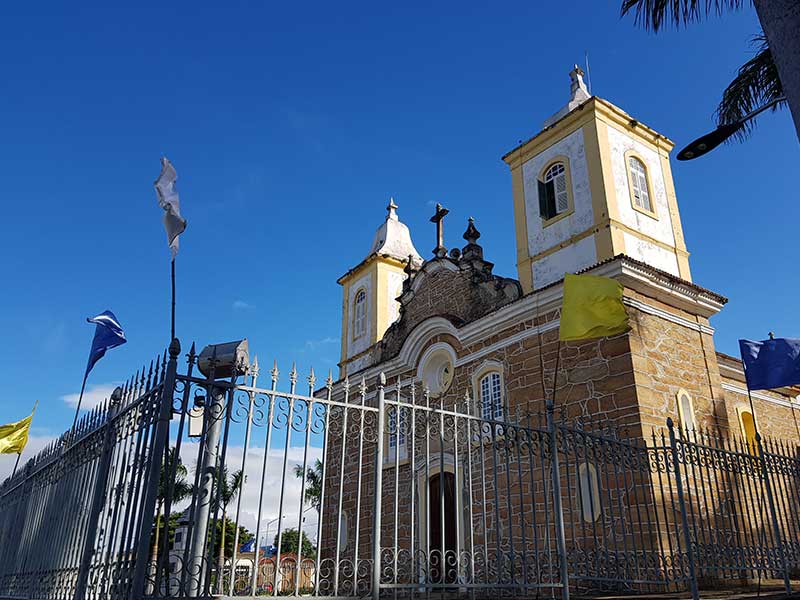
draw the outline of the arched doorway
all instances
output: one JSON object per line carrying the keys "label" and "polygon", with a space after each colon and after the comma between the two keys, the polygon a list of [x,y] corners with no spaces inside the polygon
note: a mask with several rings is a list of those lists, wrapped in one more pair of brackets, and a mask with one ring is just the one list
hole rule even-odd
{"label": "arched doorway", "polygon": [[457,581],[458,565],[458,558],[456,528],[456,485],[453,473],[445,472],[432,475],[429,480],[430,516],[429,514],[430,532],[430,553],[429,560],[431,583],[453,583]]}

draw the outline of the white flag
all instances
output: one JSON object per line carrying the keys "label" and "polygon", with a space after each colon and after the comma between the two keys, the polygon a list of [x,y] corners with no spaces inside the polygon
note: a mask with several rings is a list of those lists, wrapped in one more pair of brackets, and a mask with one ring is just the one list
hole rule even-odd
{"label": "white flag", "polygon": [[186,228],[186,221],[181,215],[179,197],[176,186],[177,174],[173,166],[166,157],[162,157],[162,170],[154,185],[157,193],[159,205],[165,212],[163,219],[173,259],[176,255],[179,247],[179,236]]}

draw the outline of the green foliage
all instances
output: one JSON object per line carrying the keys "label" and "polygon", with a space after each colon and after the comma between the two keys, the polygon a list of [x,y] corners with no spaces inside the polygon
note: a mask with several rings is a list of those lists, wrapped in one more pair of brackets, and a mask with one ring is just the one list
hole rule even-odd
{"label": "green foliage", "polygon": [[[722,98],[715,112],[715,116],[718,126],[737,122],[750,112],[783,96],[783,89],[773,57],[764,34],[760,33],[753,38],[756,48],[755,55],[739,68],[736,76],[723,92]],[[752,0],[622,0],[621,12],[623,16],[633,13],[635,23],[649,30],[658,31],[670,26],[678,27],[701,20],[711,15],[720,15],[752,5]],[[755,120],[750,120],[731,138],[741,141],[747,138],[755,126]],[[776,104],[773,110],[787,106],[787,101]]]}
{"label": "green foliage", "polygon": [[[233,553],[235,533],[235,523],[229,519],[225,518],[225,539],[224,548],[226,557],[231,557]],[[208,535],[208,540],[211,544],[213,532],[213,544],[212,556],[219,556],[220,542],[222,531],[222,519],[218,519],[217,521],[213,522],[214,526],[209,528]],[[239,536],[238,545],[240,547],[253,539],[254,535],[244,527],[240,525],[239,530]]]}
{"label": "green foliage", "polygon": [[[305,502],[313,506],[319,514],[321,508],[322,484],[322,465],[321,460],[317,459],[313,468],[309,468],[305,474],[306,478],[305,498]],[[295,476],[302,479],[304,474],[302,465],[295,465]]]}
{"label": "green foliage", "polygon": [[752,0],[623,0],[621,11],[623,16],[633,12],[636,24],[653,31],[658,31],[671,25],[677,27],[700,21],[711,14],[720,15],[730,11],[736,11],[747,5],[752,5]]}
{"label": "green foliage", "polygon": [[[281,538],[281,555],[288,554],[298,554],[298,543],[299,537],[298,530],[294,528],[284,529]],[[316,558],[316,548],[304,532],[302,536],[302,558]],[[278,541],[277,533],[272,544],[277,547]]]}

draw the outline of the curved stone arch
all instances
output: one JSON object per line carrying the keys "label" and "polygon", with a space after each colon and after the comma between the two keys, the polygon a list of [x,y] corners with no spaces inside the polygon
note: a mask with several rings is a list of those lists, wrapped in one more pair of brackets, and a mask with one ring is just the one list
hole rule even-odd
{"label": "curved stone arch", "polygon": [[397,360],[402,364],[417,364],[423,353],[426,349],[426,346],[433,337],[444,334],[451,336],[460,343],[461,341],[457,329],[447,318],[437,316],[428,318],[417,325],[404,341],[400,351],[397,356]]}

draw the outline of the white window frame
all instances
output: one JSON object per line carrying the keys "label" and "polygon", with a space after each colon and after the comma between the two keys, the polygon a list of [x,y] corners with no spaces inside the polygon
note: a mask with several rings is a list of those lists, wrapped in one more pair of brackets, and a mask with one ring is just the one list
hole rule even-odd
{"label": "white window frame", "polygon": [[626,173],[627,174],[631,205],[633,209],[652,218],[658,219],[650,172],[647,163],[642,156],[633,151],[627,151],[624,156]]}
{"label": "white window frame", "polygon": [[[555,206],[556,211],[555,216],[558,216],[568,211],[570,207],[569,183],[567,175],[567,166],[563,161],[559,160],[549,165],[544,173],[543,182],[547,183],[553,180],[554,184],[556,205]],[[559,184],[561,188],[559,191]]]}
{"label": "white window frame", "polygon": [[357,340],[366,334],[367,308],[367,303],[368,299],[366,289],[361,288],[355,293],[353,304],[353,340]]}
{"label": "white window frame", "polygon": [[505,414],[502,372],[493,370],[482,375],[478,382],[479,388],[479,397],[480,415],[484,420],[503,421]]}
{"label": "white window frame", "polygon": [[[384,455],[384,466],[393,466],[398,458],[401,465],[408,457],[408,426],[412,408],[406,405],[401,401],[399,405],[391,404],[386,416],[387,420],[387,431]],[[400,414],[400,424],[399,428],[395,425],[398,411]],[[399,458],[396,452],[399,445]]]}
{"label": "white window frame", "polygon": [[[676,398],[681,428],[682,431],[695,432],[697,428],[693,398],[685,389],[681,388],[676,392]],[[688,401],[688,405],[689,413],[687,414],[682,398],[686,398]]]}
{"label": "white window frame", "polygon": [[[504,373],[504,365],[496,360],[486,360],[473,372],[472,379],[473,398],[475,398],[475,416],[485,420],[505,421],[508,410],[508,405]],[[485,378],[493,375],[498,376],[499,380],[498,384],[500,394],[499,398],[500,418],[486,419],[485,406],[483,400],[483,382]],[[493,409],[492,413],[493,417],[497,411]]]}

